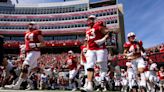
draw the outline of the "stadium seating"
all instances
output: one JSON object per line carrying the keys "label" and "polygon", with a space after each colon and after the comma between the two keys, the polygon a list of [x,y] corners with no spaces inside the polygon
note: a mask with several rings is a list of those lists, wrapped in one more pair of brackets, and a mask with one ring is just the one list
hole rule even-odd
{"label": "stadium seating", "polygon": [[[53,47],[56,46],[54,47],[67,46],[80,46],[83,42],[83,40],[54,40],[52,41],[45,41],[46,48],[47,47]],[[5,41],[4,46],[6,48],[19,48],[19,44],[20,45],[25,43],[22,41]]]}

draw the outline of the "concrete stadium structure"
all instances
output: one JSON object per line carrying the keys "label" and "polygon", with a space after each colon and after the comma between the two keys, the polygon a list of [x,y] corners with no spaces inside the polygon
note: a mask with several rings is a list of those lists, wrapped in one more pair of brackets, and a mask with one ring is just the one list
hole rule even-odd
{"label": "concrete stadium structure", "polygon": [[[24,42],[24,33],[27,29],[27,26],[29,22],[34,21],[39,25],[39,27],[43,32],[44,37],[45,41],[52,41],[73,40],[71,41],[78,40],[83,40],[85,36],[85,30],[87,27],[86,21],[88,16],[92,14],[96,16],[98,21],[99,20],[104,21],[104,22],[108,28],[112,30],[119,31],[119,33],[118,34],[114,34],[111,41],[110,42],[115,44],[111,44],[109,47],[120,52],[124,51],[123,50],[123,43],[125,42],[124,23],[124,18],[123,5],[121,4],[117,4],[116,0],[104,0],[97,2],[91,2],[88,0],[71,0],[69,1],[65,0],[65,2],[41,3],[37,4],[14,4],[10,1],[5,2],[1,2],[0,5],[0,34],[4,36],[7,43],[6,47],[9,48],[11,47],[18,48],[18,46],[12,46],[12,41],[19,41],[21,42],[16,45],[19,45],[23,40]],[[53,44],[49,44],[48,47],[53,47],[55,43]],[[76,43],[77,44],[74,44],[78,46],[81,45]],[[65,46],[65,44],[62,45]]]}

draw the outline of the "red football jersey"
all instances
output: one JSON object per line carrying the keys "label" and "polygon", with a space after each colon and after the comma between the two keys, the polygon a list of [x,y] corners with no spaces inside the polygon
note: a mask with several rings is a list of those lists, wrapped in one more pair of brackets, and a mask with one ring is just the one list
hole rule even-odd
{"label": "red football jersey", "polygon": [[[36,43],[40,43],[40,42],[38,38],[39,35],[42,35],[42,32],[40,30],[35,30],[31,32],[30,31],[28,31],[25,33],[25,45],[26,45],[26,51],[28,52],[28,51],[32,51],[32,50],[39,50],[39,48],[36,46]],[[34,46],[34,48],[38,48],[38,49],[34,49],[31,47]],[[36,46],[36,47],[35,46]]]}
{"label": "red football jersey", "polygon": [[93,27],[86,30],[86,35],[88,42],[88,49],[93,50],[105,49],[106,48],[105,43],[100,46],[95,43],[95,41],[103,38],[104,37],[104,33],[103,35],[101,31],[100,31],[103,26],[104,28],[103,22],[99,21],[101,22],[96,22]]}
{"label": "red football jersey", "polygon": [[87,51],[87,47],[83,45],[80,47],[82,54],[82,60],[85,64],[87,60],[86,59],[85,55]]}
{"label": "red football jersey", "polygon": [[164,72],[158,71],[158,76],[160,80],[164,80]]}
{"label": "red football jersey", "polygon": [[136,41],[132,43],[131,42],[127,42],[124,44],[124,48],[128,48],[128,51],[131,52],[136,53],[140,53],[141,51],[142,45],[143,45],[142,41]]}
{"label": "red football jersey", "polygon": [[68,65],[68,67],[71,71],[72,70],[77,68],[77,62],[75,61],[76,57],[75,56],[71,56],[69,57],[68,57],[67,61],[66,61]]}

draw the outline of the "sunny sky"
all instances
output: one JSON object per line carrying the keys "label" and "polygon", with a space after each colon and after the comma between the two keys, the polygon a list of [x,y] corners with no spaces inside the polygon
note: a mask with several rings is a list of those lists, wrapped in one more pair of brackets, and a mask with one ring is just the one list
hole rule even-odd
{"label": "sunny sky", "polygon": [[119,0],[119,2],[123,3],[124,9],[125,15],[124,13],[125,25],[125,30],[126,34],[132,31],[136,33],[138,39],[139,39],[143,40],[145,48],[146,47],[151,47],[161,43],[164,43],[164,22],[163,24],[164,18],[164,11],[163,13],[164,5],[164,1],[162,0]]}
{"label": "sunny sky", "polygon": [[[132,31],[136,33],[137,37],[137,39],[141,39],[144,43],[145,48],[150,47],[157,45],[161,43],[164,43],[164,22],[163,24],[164,18],[164,11],[163,13],[164,5],[164,1],[162,0],[118,0],[118,2],[123,4],[124,9],[125,31],[126,35],[127,33]],[[64,0],[19,0],[19,3],[38,3],[51,2],[55,2],[62,1]],[[99,0],[90,0],[93,1],[101,1]],[[17,0],[13,0],[11,1],[15,1]]]}

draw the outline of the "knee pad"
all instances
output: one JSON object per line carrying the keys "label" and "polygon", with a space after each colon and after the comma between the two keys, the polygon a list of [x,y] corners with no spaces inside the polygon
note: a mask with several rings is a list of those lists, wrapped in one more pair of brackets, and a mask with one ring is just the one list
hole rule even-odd
{"label": "knee pad", "polygon": [[29,65],[25,65],[22,70],[23,73],[28,73],[29,67]]}
{"label": "knee pad", "polygon": [[94,69],[92,68],[88,68],[87,71],[94,72]]}

